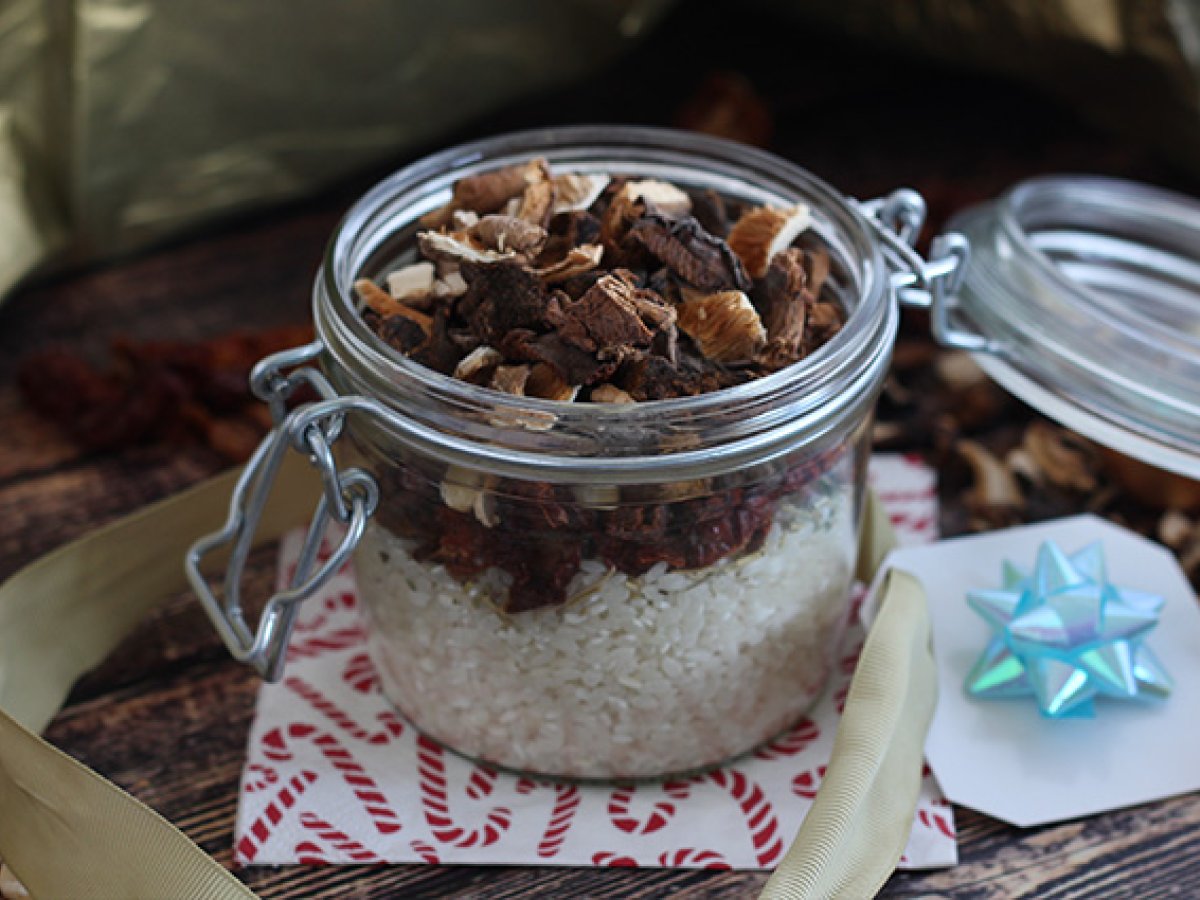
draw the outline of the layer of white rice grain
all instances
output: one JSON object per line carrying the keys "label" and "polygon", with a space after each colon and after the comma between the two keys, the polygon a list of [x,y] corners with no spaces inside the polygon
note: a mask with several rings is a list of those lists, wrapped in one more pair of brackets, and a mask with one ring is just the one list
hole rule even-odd
{"label": "layer of white rice grain", "polygon": [[838,492],[799,506],[782,504],[762,549],[700,570],[669,571],[660,563],[639,578],[608,571],[600,561],[586,561],[568,589],[569,604],[506,616],[496,612],[491,598],[503,597],[510,576],[492,569],[464,584],[439,565],[412,559],[411,545],[380,526],[370,526],[355,557],[360,590],[368,616],[371,653],[386,695],[421,730],[466,755],[518,770],[566,777],[606,779],[663,776],[710,766],[747,751],[789,727],[815,702],[826,682],[844,622],[854,543],[849,492]]}

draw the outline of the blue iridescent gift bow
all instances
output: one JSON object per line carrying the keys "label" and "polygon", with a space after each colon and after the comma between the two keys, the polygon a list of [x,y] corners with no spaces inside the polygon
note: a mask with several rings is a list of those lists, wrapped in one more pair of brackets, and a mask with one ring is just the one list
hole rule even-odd
{"label": "blue iridescent gift bow", "polygon": [[1041,545],[1033,573],[1026,573],[1007,560],[1002,567],[1002,588],[969,591],[966,601],[996,632],[967,678],[965,688],[974,697],[987,699],[1034,696],[1043,715],[1052,718],[1093,717],[1096,696],[1130,699],[1167,698],[1172,688],[1171,678],[1143,640],[1156,625],[1165,600],[1158,596],[1114,585],[1108,581],[1102,546],[1095,542],[1069,557],[1052,541]]}

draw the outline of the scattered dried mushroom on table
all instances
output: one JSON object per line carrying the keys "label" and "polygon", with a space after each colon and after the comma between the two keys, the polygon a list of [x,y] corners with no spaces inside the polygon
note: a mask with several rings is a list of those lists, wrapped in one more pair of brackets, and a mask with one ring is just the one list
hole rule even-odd
{"label": "scattered dried mushroom on table", "polygon": [[1192,583],[1200,589],[1200,482],[1159,470],[1098,445],[1042,417],[991,381],[966,352],[939,350],[924,333],[927,326],[910,320],[897,344],[878,410],[874,433],[875,447],[920,452],[939,472],[941,531],[946,537],[969,531],[983,531],[1092,511],[1161,542],[1173,550]]}
{"label": "scattered dried mushroom on table", "polygon": [[[112,340],[110,365],[101,369],[69,349],[53,347],[37,351],[23,358],[18,369],[17,383],[28,406],[60,427],[78,445],[88,451],[107,451],[150,442],[205,445],[226,462],[244,462],[271,426],[269,411],[249,392],[249,373],[261,357],[313,340],[310,325],[281,327],[255,332],[240,331],[201,341],[144,341],[123,337]],[[294,400],[302,403],[306,398],[302,391]]]}
{"label": "scattered dried mushroom on table", "polygon": [[[823,248],[794,246],[812,221],[807,207],[745,207],[710,191],[688,191],[666,181],[551,170],[544,159],[460,179],[448,204],[424,216],[414,241],[420,258],[386,275],[387,290],[365,278],[354,284],[364,319],[383,341],[412,360],[449,376],[510,395],[617,406],[711,392],[766,376],[800,360],[834,336],[844,321],[842,308],[821,294],[831,267]],[[513,577],[509,595],[498,603],[507,613],[561,603],[582,559],[599,559],[615,570],[637,576],[661,561],[672,568],[696,568],[759,546],[769,530],[779,498],[800,489],[830,464],[826,458],[749,486],[723,487],[708,482],[646,489],[639,498],[610,485],[570,487],[483,477],[451,468],[440,481],[408,469],[381,474],[404,503],[383,505],[380,523],[415,542],[417,557],[438,561],[460,579],[497,566]],[[553,427],[555,418],[501,409],[491,415],[492,425],[537,430]]]}

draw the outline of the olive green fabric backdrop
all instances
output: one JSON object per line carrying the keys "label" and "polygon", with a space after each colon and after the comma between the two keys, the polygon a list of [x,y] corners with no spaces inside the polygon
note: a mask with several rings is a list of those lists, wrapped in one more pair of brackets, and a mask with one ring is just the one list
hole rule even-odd
{"label": "olive green fabric backdrop", "polygon": [[0,297],[41,260],[78,261],[128,251],[207,220],[312,192],[337,179],[427,142],[505,102],[577,78],[623,50],[653,23],[668,0],[410,0],[254,0],[3,0],[0,4]]}
{"label": "olive green fabric backdrop", "polygon": [[[585,76],[644,36],[674,0],[338,0],[216,0],[0,0],[0,299],[38,263],[72,263],[129,251],[226,215],[308,194],[340,178],[436,142],[453,129],[501,105]],[[1069,99],[1083,112],[1200,170],[1200,1],[1180,0],[756,0],[738,14],[795,17],[800,36],[816,21],[850,35],[1031,80]],[[930,97],[930,115],[954,116]],[[696,78],[720,61],[706,59]]]}

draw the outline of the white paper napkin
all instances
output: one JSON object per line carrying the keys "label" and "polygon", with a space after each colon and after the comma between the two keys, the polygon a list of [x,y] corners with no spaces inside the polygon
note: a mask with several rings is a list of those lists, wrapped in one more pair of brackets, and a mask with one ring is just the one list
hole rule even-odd
{"label": "white paper napkin", "polygon": [[[301,609],[283,682],[261,688],[242,784],[235,836],[235,861],[240,864],[415,862],[766,869],[776,865],[799,826],[820,784],[863,635],[856,625],[848,636],[842,662],[823,701],[792,732],[748,758],[704,776],[666,784],[640,784],[636,787],[560,785],[503,774],[450,753],[424,738],[392,710],[378,690],[357,612],[354,577],[347,569]],[[885,454],[872,460],[871,479],[892,517],[902,544],[933,540],[937,528],[933,472],[914,459]],[[953,865],[956,861],[953,813],[927,772],[910,840],[900,865],[913,868]],[[296,561],[301,537],[297,532],[282,542],[281,572]]]}

